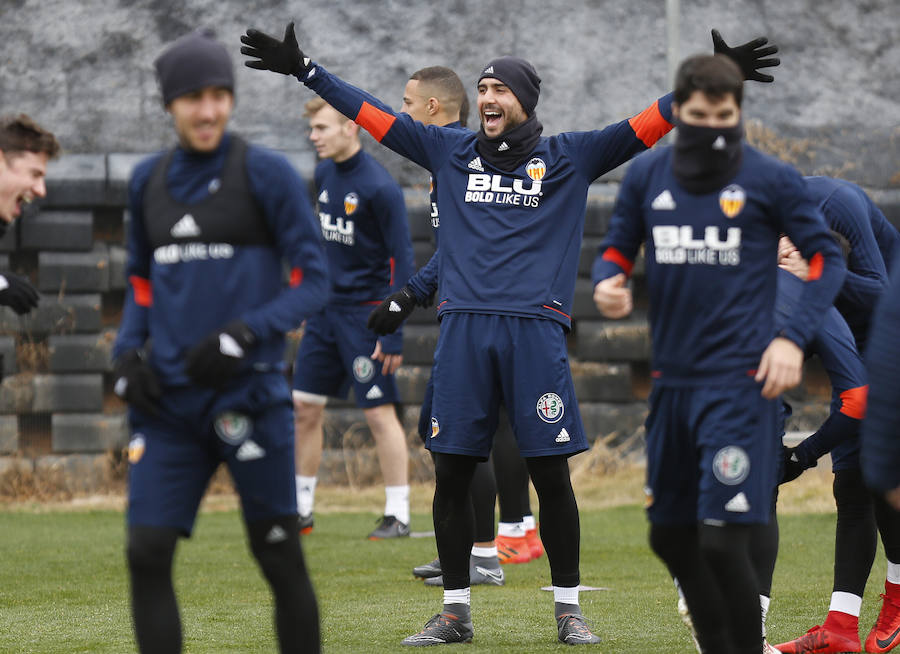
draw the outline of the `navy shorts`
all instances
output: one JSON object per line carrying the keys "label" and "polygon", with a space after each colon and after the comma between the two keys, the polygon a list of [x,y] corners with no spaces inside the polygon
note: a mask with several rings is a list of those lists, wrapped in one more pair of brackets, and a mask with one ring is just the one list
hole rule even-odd
{"label": "navy shorts", "polygon": [[191,533],[199,504],[209,481],[219,464],[224,461],[229,469],[240,497],[245,520],[249,523],[297,513],[295,484],[293,411],[288,384],[281,373],[251,374],[245,381],[221,393],[192,386],[166,389],[161,399],[159,414],[153,417],[131,408],[129,417],[132,435],[129,447],[129,496],[127,519],[129,526],[175,527],[187,536]]}
{"label": "navy shorts", "polygon": [[453,312],[443,315],[433,371],[434,392],[431,415],[431,428],[425,447],[435,452],[461,454],[486,459],[489,455],[497,425],[501,401],[505,405],[522,457],[576,454],[588,448],[576,399],[568,362],[565,333],[561,325],[550,320],[501,315]]}
{"label": "navy shorts", "polygon": [[375,361],[369,357],[376,347],[377,335],[366,327],[366,323],[371,310],[370,306],[332,306],[308,319],[298,351],[294,369],[293,389],[316,395],[346,398],[352,385],[357,407],[368,408],[396,402],[399,396],[394,375],[382,375],[382,362]]}
{"label": "navy shorts", "polygon": [[767,400],[760,395],[762,386],[751,379],[738,379],[714,385],[689,387],[655,386],[650,397],[650,411],[646,423],[648,516],[651,522],[664,525],[693,524],[704,521],[747,524],[768,523],[777,481],[777,472],[780,459],[780,400]]}

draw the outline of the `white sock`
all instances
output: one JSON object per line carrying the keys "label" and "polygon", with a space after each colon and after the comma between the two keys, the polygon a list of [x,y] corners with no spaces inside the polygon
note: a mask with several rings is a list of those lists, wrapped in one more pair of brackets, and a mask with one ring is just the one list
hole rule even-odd
{"label": "white sock", "polygon": [[500,522],[498,525],[498,535],[507,537],[520,538],[525,537],[525,529],[522,522],[514,523],[508,523]]}
{"label": "white sock", "polygon": [[487,558],[496,558],[498,555],[498,551],[496,546],[492,547],[479,547],[473,546],[471,552],[472,557]]}
{"label": "white sock", "polygon": [[401,486],[385,486],[385,492],[386,500],[385,504],[384,515],[393,516],[405,525],[409,525],[410,519],[409,496],[409,485]]}
{"label": "white sock", "polygon": [[761,620],[762,626],[762,632],[764,638],[766,635],[766,623],[767,615],[770,605],[771,601],[770,597],[761,594],[759,595],[760,601]]}
{"label": "white sock", "polygon": [[554,599],[555,603],[560,603],[574,605],[579,605],[579,587],[559,587],[554,585],[553,588]]}
{"label": "white sock", "polygon": [[860,613],[862,598],[851,593],[837,591],[832,593],[831,601],[829,611],[838,611],[852,616],[859,617]]}
{"label": "white sock", "polygon": [[894,563],[888,560],[887,565],[887,570],[886,581],[893,584],[900,584],[900,563]]}
{"label": "white sock", "polygon": [[522,522],[523,526],[526,531],[530,531],[536,529],[536,523],[535,519],[533,515],[525,515]]}
{"label": "white sock", "polygon": [[314,504],[314,497],[317,480],[317,477],[313,476],[309,477],[298,475],[296,477],[296,488],[298,511],[299,514],[305,516],[312,513]]}
{"label": "white sock", "polygon": [[461,604],[470,605],[470,586],[462,589],[444,590],[444,597],[443,604]]}

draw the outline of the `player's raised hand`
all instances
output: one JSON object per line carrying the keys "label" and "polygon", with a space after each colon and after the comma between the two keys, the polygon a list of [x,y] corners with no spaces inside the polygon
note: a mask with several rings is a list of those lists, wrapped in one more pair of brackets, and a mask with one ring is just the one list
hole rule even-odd
{"label": "player's raised hand", "polygon": [[241,36],[242,47],[240,52],[252,58],[244,62],[247,67],[262,70],[268,70],[287,75],[293,75],[299,77],[309,70],[311,63],[299,47],[294,30],[294,23],[290,22],[286,27],[283,40],[281,40],[253,28],[249,28],[245,34]]}
{"label": "player's raised hand", "polygon": [[762,355],[755,379],[758,382],[764,382],[761,394],[768,399],[774,399],[783,392],[799,384],[802,376],[803,350],[792,341],[783,337],[776,337],[770,343]]}
{"label": "player's raised hand", "polygon": [[758,71],[762,68],[775,67],[780,65],[780,58],[769,56],[778,53],[778,47],[774,45],[766,45],[769,40],[765,37],[760,37],[738,46],[728,47],[718,30],[712,29],[712,36],[715,54],[722,54],[727,56],[737,63],[743,74],[744,79],[754,81],[769,83],[774,81],[774,76]]}
{"label": "player's raised hand", "polygon": [[608,318],[616,319],[628,316],[633,308],[632,290],[625,285],[627,280],[625,273],[620,273],[600,281],[595,287],[593,298],[594,302],[601,314]]}

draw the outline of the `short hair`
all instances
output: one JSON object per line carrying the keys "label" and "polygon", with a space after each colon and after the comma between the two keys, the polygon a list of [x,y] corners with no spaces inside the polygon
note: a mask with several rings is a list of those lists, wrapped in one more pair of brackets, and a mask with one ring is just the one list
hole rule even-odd
{"label": "short hair", "polygon": [[690,57],[684,60],[679,67],[675,77],[674,101],[679,104],[686,102],[695,91],[699,91],[712,99],[720,99],[730,94],[734,97],[736,103],[739,108],[742,102],[743,76],[740,69],[734,61],[725,55],[714,55],[702,54]]}
{"label": "short hair", "polygon": [[419,70],[413,73],[410,78],[428,86],[435,91],[433,95],[451,112],[455,109],[459,114],[459,122],[465,127],[467,123],[470,105],[465,89],[459,77],[452,69],[442,66],[430,66]]}
{"label": "short hair", "polygon": [[14,115],[0,116],[0,149],[6,158],[27,152],[40,153],[46,154],[51,159],[57,157],[60,151],[60,145],[54,134],[37,124],[34,120],[24,113]]}
{"label": "short hair", "polygon": [[[307,102],[304,106],[303,118],[310,118],[321,110],[326,107],[333,107],[322,98],[317,96]],[[343,121],[348,121],[351,120],[339,112],[340,111],[335,110]]]}

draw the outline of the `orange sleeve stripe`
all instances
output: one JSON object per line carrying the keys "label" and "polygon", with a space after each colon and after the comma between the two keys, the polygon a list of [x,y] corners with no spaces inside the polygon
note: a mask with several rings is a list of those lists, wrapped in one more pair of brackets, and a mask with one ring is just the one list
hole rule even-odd
{"label": "orange sleeve stripe", "polygon": [[389,260],[390,266],[390,280],[389,284],[392,288],[394,284],[395,270],[395,258],[391,256]]}
{"label": "orange sleeve stripe", "polygon": [[148,307],[152,306],[152,283],[147,279],[133,275],[129,277],[129,281],[132,287],[135,301],[139,306]]}
{"label": "orange sleeve stripe", "polygon": [[603,260],[612,262],[622,268],[625,272],[627,276],[630,276],[633,268],[634,263],[623,255],[620,251],[613,247],[608,247],[602,255]]}
{"label": "orange sleeve stripe", "polygon": [[868,385],[864,385],[846,390],[840,394],[842,404],[840,412],[851,418],[861,420],[865,417],[867,402],[867,397]]}
{"label": "orange sleeve stripe", "polygon": [[290,287],[294,288],[299,286],[302,282],[303,278],[303,271],[301,267],[296,267],[291,269],[289,283]]}
{"label": "orange sleeve stripe", "polygon": [[355,120],[355,122],[365,129],[380,143],[392,126],[397,117],[375,107],[368,102],[364,102]]}
{"label": "orange sleeve stripe", "polygon": [[673,128],[672,124],[667,121],[662,115],[658,107],[658,101],[654,103],[628,121],[638,139],[642,141],[647,147],[651,147],[661,138]]}
{"label": "orange sleeve stripe", "polygon": [[810,260],[807,281],[816,281],[821,277],[824,267],[824,259],[821,253],[814,254]]}

